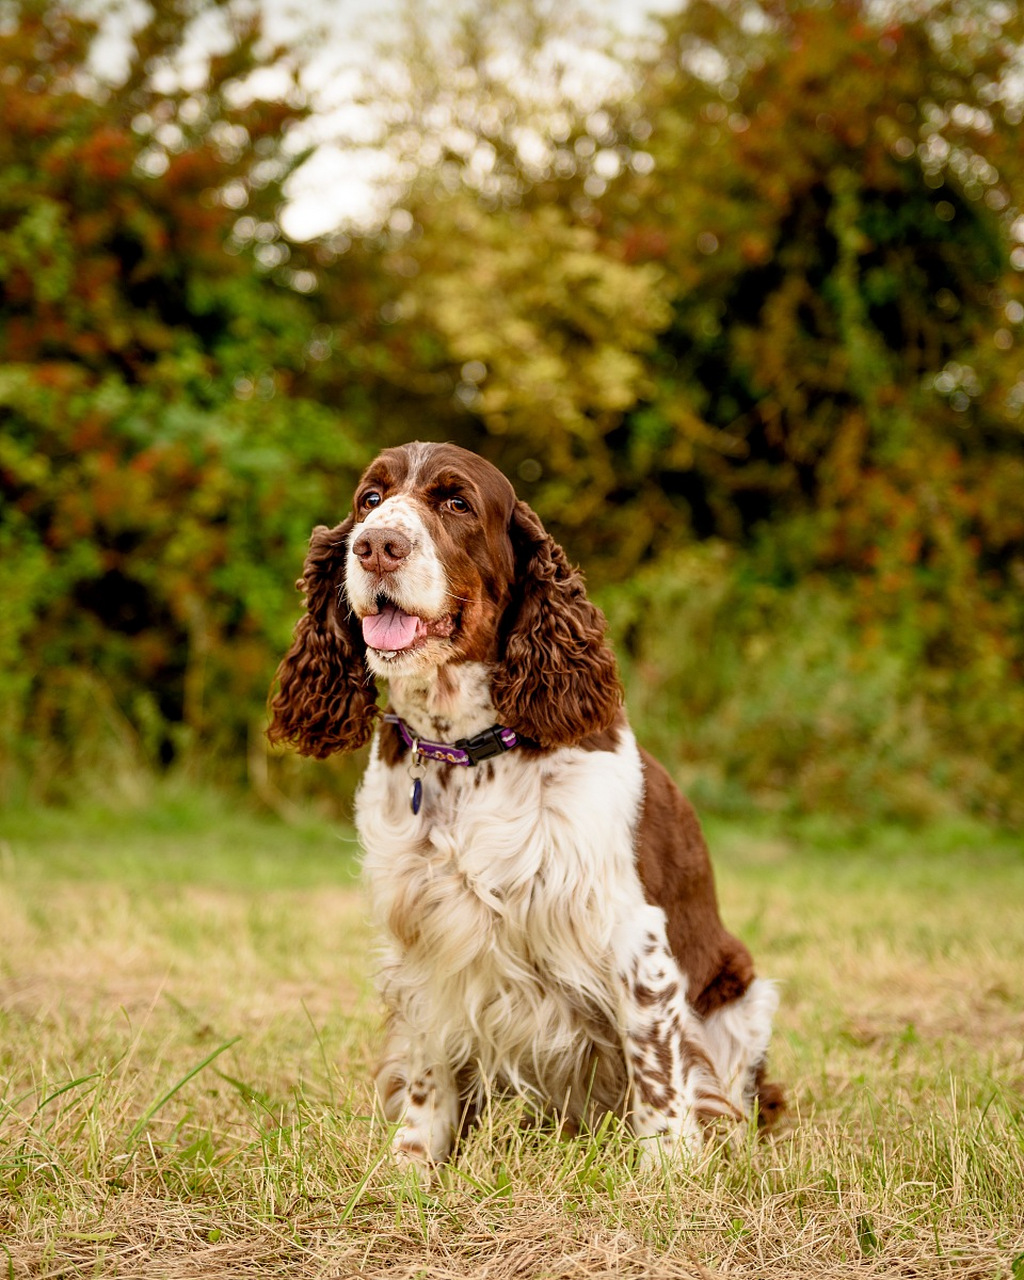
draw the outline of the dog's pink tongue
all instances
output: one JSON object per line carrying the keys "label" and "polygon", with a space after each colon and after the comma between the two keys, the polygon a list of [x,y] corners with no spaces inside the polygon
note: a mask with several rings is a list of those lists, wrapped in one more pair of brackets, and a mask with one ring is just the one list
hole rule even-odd
{"label": "dog's pink tongue", "polygon": [[378,650],[389,651],[398,651],[409,647],[415,641],[420,620],[415,616],[406,613],[393,604],[389,604],[380,613],[364,617],[362,621],[363,637],[368,646]]}

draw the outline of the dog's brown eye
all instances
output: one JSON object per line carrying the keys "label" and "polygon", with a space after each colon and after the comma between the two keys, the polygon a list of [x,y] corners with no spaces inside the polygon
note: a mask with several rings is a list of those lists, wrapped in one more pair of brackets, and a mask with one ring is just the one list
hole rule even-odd
{"label": "dog's brown eye", "polygon": [[374,508],[380,505],[382,498],[381,494],[377,491],[370,490],[362,497],[360,505],[365,508]]}
{"label": "dog's brown eye", "polygon": [[462,497],[453,496],[446,501],[445,506],[450,510],[456,513],[463,514],[469,513],[471,509],[468,503]]}

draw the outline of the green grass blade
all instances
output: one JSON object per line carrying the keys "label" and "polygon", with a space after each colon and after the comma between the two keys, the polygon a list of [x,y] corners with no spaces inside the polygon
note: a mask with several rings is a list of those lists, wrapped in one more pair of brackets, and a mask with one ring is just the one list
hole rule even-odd
{"label": "green grass blade", "polygon": [[38,1104],[33,1114],[33,1118],[37,1117],[50,1103],[67,1092],[79,1086],[101,1078],[103,1072],[97,1071],[73,1080],[67,1083],[47,1096],[43,1101]]}
{"label": "green grass blade", "polygon": [[235,1037],[213,1051],[205,1058],[182,1077],[144,1112],[133,1128],[126,1145],[132,1147],[143,1130],[150,1121],[168,1101],[178,1093],[180,1089],[225,1051],[234,1046],[242,1037]]}

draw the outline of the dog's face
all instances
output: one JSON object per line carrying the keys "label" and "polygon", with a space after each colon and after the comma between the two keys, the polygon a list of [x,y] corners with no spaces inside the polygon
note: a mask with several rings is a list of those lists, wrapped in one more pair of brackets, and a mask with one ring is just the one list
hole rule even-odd
{"label": "dog's face", "polygon": [[344,594],[366,646],[366,664],[378,676],[415,675],[453,661],[495,661],[499,619],[509,603],[515,562],[509,529],[516,500],[512,486],[499,471],[483,459],[451,444],[416,444],[383,451],[367,469],[354,492],[353,525],[347,544]]}
{"label": "dog's face", "polygon": [[449,663],[476,662],[486,665],[496,719],[539,746],[550,748],[577,742],[608,727],[619,714],[622,695],[613,655],[604,641],[605,619],[586,597],[583,581],[525,501],[517,501],[510,482],[488,462],[454,445],[415,443],[383,451],[365,472],[354,494],[353,512],[339,526],[314,529],[299,585],[307,605],[280,669],[268,735],[273,742],[294,742],[303,753],[320,757],[366,745],[377,714],[375,677],[421,676]]}

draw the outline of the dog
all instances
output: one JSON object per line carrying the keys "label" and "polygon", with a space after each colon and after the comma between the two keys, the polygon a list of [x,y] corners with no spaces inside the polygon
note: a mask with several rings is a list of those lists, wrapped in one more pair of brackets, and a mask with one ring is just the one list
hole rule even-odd
{"label": "dog", "polygon": [[[783,1105],[781,1089],[765,1080],[765,1063],[777,1001],[775,984],[755,976],[751,955],[720,921],[708,852],[693,809],[630,731],[604,617],[587,598],[582,577],[499,469],[452,444],[413,443],[381,452],[359,480],[351,514],[337,527],[314,529],[300,582],[306,608],[279,668],[268,737],[318,759],[373,743],[355,806],[366,880],[385,951],[378,984],[387,1012],[386,1044],[375,1082],[398,1160],[429,1170],[449,1157],[462,1127],[497,1090],[518,1093],[575,1128],[611,1110],[627,1120],[649,1165],[697,1149],[719,1119],[772,1121]],[[376,679],[388,682],[388,712],[378,711]]]}

